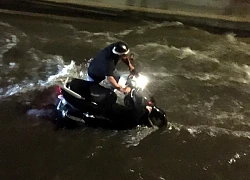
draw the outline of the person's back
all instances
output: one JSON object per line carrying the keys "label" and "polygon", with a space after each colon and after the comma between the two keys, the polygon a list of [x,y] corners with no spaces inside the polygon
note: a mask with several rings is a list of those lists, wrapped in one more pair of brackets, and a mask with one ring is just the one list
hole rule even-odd
{"label": "person's back", "polygon": [[112,49],[114,48],[115,44],[116,43],[113,43],[102,50],[96,55],[90,63],[88,70],[88,75],[95,81],[99,82],[105,79],[106,75],[107,76],[113,75],[113,70],[115,69],[115,65],[116,65],[119,59],[119,56],[112,53]]}

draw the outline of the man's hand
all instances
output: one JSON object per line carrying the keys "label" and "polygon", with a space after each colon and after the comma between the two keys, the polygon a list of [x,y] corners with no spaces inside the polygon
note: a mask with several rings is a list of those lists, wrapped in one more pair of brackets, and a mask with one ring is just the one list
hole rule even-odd
{"label": "man's hand", "polygon": [[137,76],[139,73],[135,70],[137,69],[134,69],[130,71],[131,75],[133,75]]}
{"label": "man's hand", "polygon": [[123,92],[127,94],[131,91],[131,88],[129,87],[124,87],[126,88],[121,88],[121,92]]}
{"label": "man's hand", "polygon": [[129,57],[130,62],[133,62],[134,58],[134,54],[132,52]]}
{"label": "man's hand", "polygon": [[127,94],[131,91],[131,88],[130,87],[126,87],[124,88],[121,87],[117,89],[119,90],[119,91],[124,93]]}
{"label": "man's hand", "polygon": [[114,87],[121,92],[128,93],[132,90],[131,89],[130,87],[123,88],[118,84],[113,76],[109,76],[107,77],[109,81],[113,86]]}
{"label": "man's hand", "polygon": [[149,115],[152,111],[152,107],[150,106],[146,106],[147,111],[148,109],[148,113]]}
{"label": "man's hand", "polygon": [[128,56],[127,58],[127,55],[122,56],[121,58],[124,63],[128,66],[130,71],[134,69],[134,67],[131,62],[132,61],[133,61],[134,56],[132,53],[129,58]]}

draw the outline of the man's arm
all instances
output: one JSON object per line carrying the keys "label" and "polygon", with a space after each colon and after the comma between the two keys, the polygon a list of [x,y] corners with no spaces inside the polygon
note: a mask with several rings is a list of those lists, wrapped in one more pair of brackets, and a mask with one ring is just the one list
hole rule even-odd
{"label": "man's arm", "polygon": [[113,76],[107,76],[108,81],[112,84],[114,88],[115,88],[121,92],[128,93],[132,90],[131,89],[130,87],[122,88],[117,82]]}
{"label": "man's arm", "polygon": [[130,58],[126,57],[127,58],[122,58],[122,61],[128,66],[130,71],[133,71],[135,69],[131,62]]}
{"label": "man's arm", "polygon": [[128,57],[129,64],[128,64],[130,72],[131,70],[132,72],[135,68],[132,64],[130,60],[129,59]]}
{"label": "man's arm", "polygon": [[117,82],[113,76],[107,76],[108,81],[113,85],[113,87],[121,91],[122,88]]}

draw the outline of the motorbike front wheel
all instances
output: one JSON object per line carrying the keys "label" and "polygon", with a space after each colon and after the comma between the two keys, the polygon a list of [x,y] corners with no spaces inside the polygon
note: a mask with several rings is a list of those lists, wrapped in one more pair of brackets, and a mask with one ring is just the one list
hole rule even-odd
{"label": "motorbike front wheel", "polygon": [[124,99],[124,105],[127,107],[133,108],[134,106],[134,102],[132,98],[131,99],[130,95],[126,95]]}
{"label": "motorbike front wheel", "polygon": [[168,121],[167,122],[167,118],[162,118],[154,117],[150,117],[149,119],[151,126],[153,125],[158,127],[162,127],[166,125]]}
{"label": "motorbike front wheel", "polygon": [[152,109],[152,111],[150,115],[149,116],[149,123],[152,125],[159,127],[161,127],[167,124],[168,120],[167,120],[165,112],[159,108],[158,109],[155,105]]}

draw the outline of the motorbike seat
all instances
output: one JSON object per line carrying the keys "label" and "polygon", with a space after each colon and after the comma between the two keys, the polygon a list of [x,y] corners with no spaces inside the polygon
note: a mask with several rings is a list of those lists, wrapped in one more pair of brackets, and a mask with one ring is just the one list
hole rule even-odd
{"label": "motorbike seat", "polygon": [[102,86],[98,84],[92,84],[90,87],[90,100],[105,106],[107,106],[111,105],[115,103],[117,99],[117,95],[112,91],[109,89]]}
{"label": "motorbike seat", "polygon": [[105,106],[112,105],[116,102],[117,98],[117,96],[114,92],[109,89],[102,86],[94,82],[91,82],[79,79],[74,79],[68,84],[68,88],[77,93],[86,99],[86,100],[97,103],[97,104]]}

